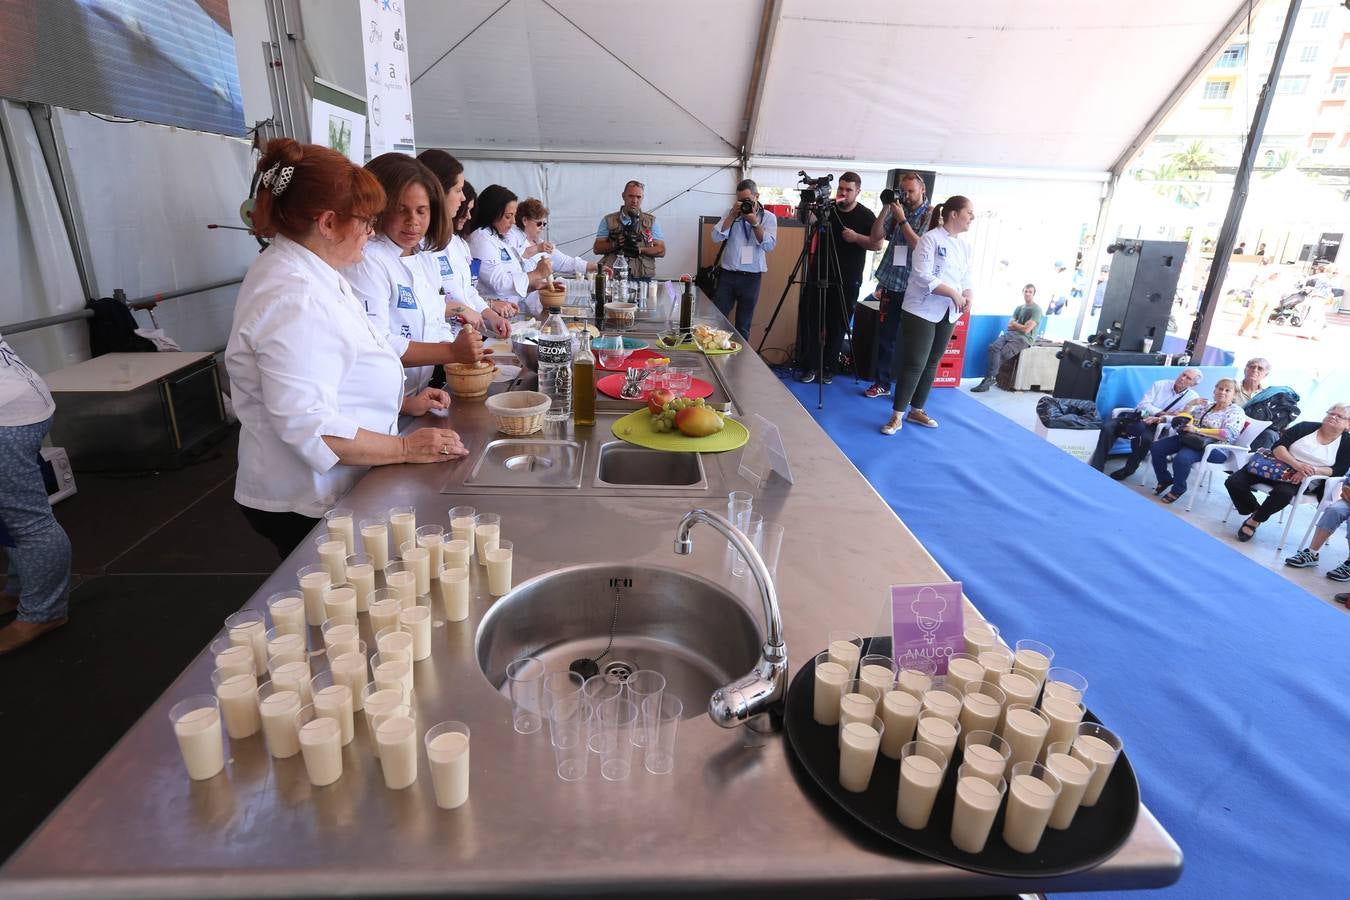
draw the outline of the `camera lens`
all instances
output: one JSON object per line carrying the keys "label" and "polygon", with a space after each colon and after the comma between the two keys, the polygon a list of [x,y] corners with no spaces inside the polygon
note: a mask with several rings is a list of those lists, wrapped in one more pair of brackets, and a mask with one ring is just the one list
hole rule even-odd
{"label": "camera lens", "polygon": [[887,188],[882,191],[880,195],[880,200],[883,205],[888,205],[896,201],[896,194],[894,190]]}
{"label": "camera lens", "polygon": [[753,200],[749,199],[742,199],[739,204],[739,208],[742,214],[749,214],[754,212],[755,204]]}

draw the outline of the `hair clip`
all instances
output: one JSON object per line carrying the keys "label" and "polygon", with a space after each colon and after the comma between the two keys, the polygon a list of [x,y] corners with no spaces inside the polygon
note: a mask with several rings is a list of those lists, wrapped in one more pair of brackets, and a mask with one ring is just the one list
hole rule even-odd
{"label": "hair clip", "polygon": [[274,197],[279,197],[287,187],[292,179],[296,167],[289,165],[282,167],[277,177],[275,185],[271,186],[271,191]]}

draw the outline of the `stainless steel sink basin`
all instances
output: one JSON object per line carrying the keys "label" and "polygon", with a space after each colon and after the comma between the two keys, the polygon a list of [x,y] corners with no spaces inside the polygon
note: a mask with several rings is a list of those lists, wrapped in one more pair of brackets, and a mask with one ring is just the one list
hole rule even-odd
{"label": "stainless steel sink basin", "polygon": [[489,442],[480,454],[464,484],[468,486],[551,488],[579,488],[581,479],[585,443],[569,440],[530,439],[502,439]]}
{"label": "stainless steel sink basin", "polygon": [[579,565],[556,571],[521,584],[494,604],[479,625],[475,648],[480,670],[495,687],[503,689],[507,664],[526,655],[541,658],[549,672],[566,671],[577,659],[596,659],[601,673],[618,682],[637,669],[652,669],[667,677],[667,690],[682,698],[686,719],[705,713],[711,692],[752,667],[758,660],[763,639],[754,617],[734,596],[708,580],[672,568],[619,564]]}
{"label": "stainless steel sink basin", "polygon": [[701,454],[690,452],[670,452],[646,449],[621,441],[611,441],[600,446],[595,478],[595,486],[640,486],[650,488],[668,488],[676,490],[704,489],[708,486]]}

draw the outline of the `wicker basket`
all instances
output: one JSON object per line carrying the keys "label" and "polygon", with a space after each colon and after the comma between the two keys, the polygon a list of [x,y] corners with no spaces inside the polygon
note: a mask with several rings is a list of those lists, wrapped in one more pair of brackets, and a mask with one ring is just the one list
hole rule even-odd
{"label": "wicker basket", "polygon": [[565,288],[557,289],[545,286],[540,288],[538,292],[542,306],[546,309],[563,307],[566,302],[567,292]]}
{"label": "wicker basket", "polygon": [[500,393],[488,398],[485,405],[500,432],[513,436],[522,436],[535,433],[542,428],[545,414],[550,406],[550,398],[542,393],[531,391],[514,392]]}
{"label": "wicker basket", "polygon": [[485,396],[497,370],[494,364],[483,362],[475,366],[455,363],[445,365],[446,387],[455,398],[463,400],[475,400]]}

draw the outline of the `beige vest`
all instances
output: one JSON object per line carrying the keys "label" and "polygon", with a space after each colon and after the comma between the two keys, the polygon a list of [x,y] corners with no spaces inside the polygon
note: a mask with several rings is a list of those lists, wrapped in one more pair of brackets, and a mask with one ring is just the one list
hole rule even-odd
{"label": "beige vest", "polygon": [[[636,257],[628,257],[630,277],[650,279],[655,276],[655,257],[640,255]],[[654,222],[654,215],[643,211],[640,215],[639,244],[651,243],[651,233]],[[620,233],[623,229],[621,223],[622,210],[608,214],[605,218],[606,228],[611,236]],[[612,266],[617,255],[612,253],[604,256],[601,261],[602,266]]]}

